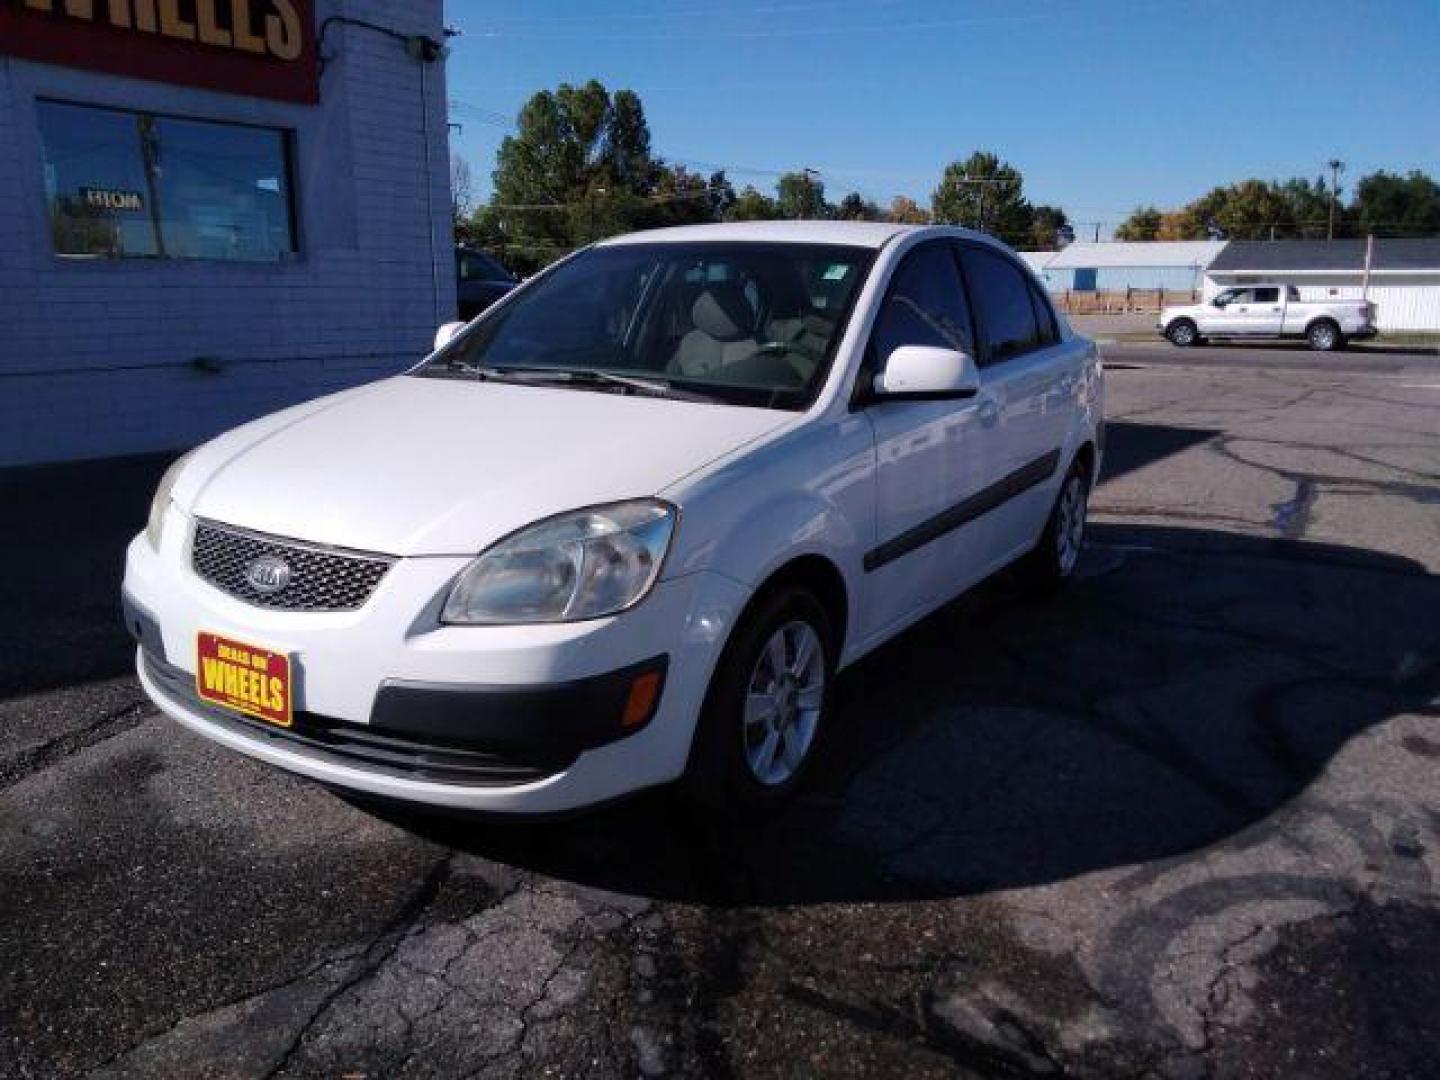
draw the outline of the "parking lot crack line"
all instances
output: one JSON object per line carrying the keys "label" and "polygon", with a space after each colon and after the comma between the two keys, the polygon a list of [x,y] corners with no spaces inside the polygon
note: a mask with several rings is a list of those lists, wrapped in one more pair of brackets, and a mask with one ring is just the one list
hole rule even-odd
{"label": "parking lot crack line", "polygon": [[356,961],[352,972],[327,992],[299,1027],[288,1045],[264,1077],[269,1080],[282,1074],[297,1054],[306,1036],[326,1013],[343,995],[374,975],[395,953],[419,917],[439,893],[450,873],[452,854],[447,854],[434,864],[419,885],[372,939]]}
{"label": "parking lot crack line", "polygon": [[5,762],[0,762],[0,791],[8,788],[31,776],[87,748],[130,731],[154,713],[148,701],[142,698],[130,702],[105,714],[85,727],[63,734],[25,751]]}

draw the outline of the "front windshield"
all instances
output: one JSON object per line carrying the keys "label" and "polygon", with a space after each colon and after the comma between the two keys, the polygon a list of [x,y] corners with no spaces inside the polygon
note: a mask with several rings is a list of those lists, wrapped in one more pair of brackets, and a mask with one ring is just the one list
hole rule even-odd
{"label": "front windshield", "polygon": [[416,374],[438,376],[460,371],[603,374],[636,378],[731,403],[794,409],[805,407],[818,392],[873,254],[869,249],[831,245],[743,243],[696,244],[654,243],[593,248],[557,267],[463,333]]}

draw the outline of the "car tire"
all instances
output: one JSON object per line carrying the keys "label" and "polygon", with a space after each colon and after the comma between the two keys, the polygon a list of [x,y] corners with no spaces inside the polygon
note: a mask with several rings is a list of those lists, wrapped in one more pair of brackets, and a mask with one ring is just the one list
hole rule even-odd
{"label": "car tire", "polygon": [[836,637],[825,608],[807,589],[787,585],[761,598],[746,614],[731,636],[713,675],[698,725],[683,788],[688,799],[709,813],[730,817],[754,815],[772,810],[787,800],[807,774],[826,726],[834,674]]}
{"label": "car tire", "polygon": [[1332,321],[1323,319],[1311,324],[1306,331],[1306,340],[1311,350],[1325,352],[1342,350],[1345,344],[1343,336],[1338,325]]}
{"label": "car tire", "polygon": [[1165,331],[1166,338],[1174,345],[1178,347],[1192,347],[1200,343],[1200,337],[1196,324],[1188,319],[1178,319],[1170,324]]}
{"label": "car tire", "polygon": [[1059,490],[1039,542],[1024,558],[1020,566],[1023,579],[1036,591],[1054,591],[1067,585],[1075,576],[1083,546],[1092,478],[1085,460],[1077,458],[1072,464]]}

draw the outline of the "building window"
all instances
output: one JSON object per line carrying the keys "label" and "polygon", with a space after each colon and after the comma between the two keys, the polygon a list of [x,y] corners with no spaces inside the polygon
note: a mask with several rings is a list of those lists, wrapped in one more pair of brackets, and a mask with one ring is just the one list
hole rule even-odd
{"label": "building window", "polygon": [[42,100],[38,105],[44,160],[44,179],[55,250],[60,255],[276,261],[296,251],[288,132],[276,129],[201,121]]}

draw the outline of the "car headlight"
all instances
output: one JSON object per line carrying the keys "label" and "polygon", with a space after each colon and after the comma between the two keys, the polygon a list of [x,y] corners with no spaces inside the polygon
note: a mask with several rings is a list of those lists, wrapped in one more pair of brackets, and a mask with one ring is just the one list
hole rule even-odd
{"label": "car headlight", "polygon": [[441,621],[452,624],[513,624],[567,622],[600,617],[626,610],[646,596],[656,581],[673,533],[677,510],[669,504],[655,499],[641,499],[574,511],[528,526],[486,550],[459,575],[445,603]]}
{"label": "car headlight", "polygon": [[172,499],[172,490],[180,474],[194,452],[192,451],[183,455],[168,467],[158,484],[150,509],[145,532],[148,541],[155,551],[159,551],[162,538],[164,519]]}

